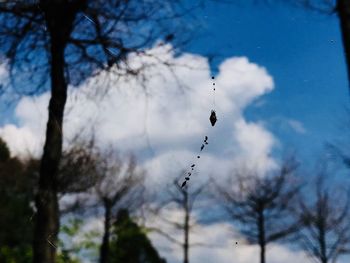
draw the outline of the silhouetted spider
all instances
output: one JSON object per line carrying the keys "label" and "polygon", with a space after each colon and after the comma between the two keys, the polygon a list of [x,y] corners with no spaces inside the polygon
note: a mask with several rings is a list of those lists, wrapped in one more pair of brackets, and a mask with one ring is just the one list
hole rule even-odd
{"label": "silhouetted spider", "polygon": [[217,120],[216,114],[215,110],[212,110],[211,113],[209,120],[210,120],[212,126],[214,126]]}

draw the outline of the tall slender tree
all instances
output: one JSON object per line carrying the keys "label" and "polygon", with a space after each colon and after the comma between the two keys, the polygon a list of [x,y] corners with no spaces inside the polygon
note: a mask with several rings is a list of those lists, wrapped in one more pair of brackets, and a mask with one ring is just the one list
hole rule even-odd
{"label": "tall slender tree", "polygon": [[[149,227],[149,230],[161,235],[173,243],[181,247],[183,255],[183,263],[190,263],[190,248],[194,246],[204,246],[204,244],[190,241],[190,236],[197,223],[193,219],[193,214],[194,204],[197,198],[202,194],[206,188],[206,183],[199,185],[193,189],[188,187],[181,187],[181,181],[183,178],[183,171],[179,177],[174,180],[172,185],[169,186],[166,194],[167,195],[156,209],[151,209],[151,212],[155,214],[158,220],[164,223],[169,229],[173,229],[180,232],[182,237],[182,241],[169,235],[167,231],[156,226]],[[182,220],[178,221],[170,218],[165,214],[162,213],[170,206],[174,206],[182,212]]]}
{"label": "tall slender tree", "polygon": [[344,189],[338,189],[331,187],[329,183],[326,183],[326,173],[320,173],[310,188],[307,188],[307,192],[300,196],[298,209],[295,214],[300,217],[301,226],[297,234],[299,244],[302,249],[319,263],[335,263],[340,255],[346,254],[350,254],[350,225],[349,221],[350,211],[350,197],[349,192]]}
{"label": "tall slender tree", "polygon": [[268,175],[264,177],[251,173],[236,173],[228,181],[223,184],[214,183],[214,187],[215,195],[222,205],[231,219],[236,223],[241,233],[249,243],[259,245],[260,249],[260,263],[266,263],[266,248],[269,243],[283,239],[295,232],[298,228],[298,222],[291,215],[292,202],[299,190],[299,184],[293,179],[292,174],[295,168],[294,165],[284,164],[277,174]]}
{"label": "tall slender tree", "polygon": [[136,159],[133,155],[127,160],[122,160],[120,156],[114,151],[109,151],[102,155],[97,167],[97,171],[103,179],[96,184],[94,188],[98,201],[102,206],[104,210],[104,226],[102,242],[100,248],[100,254],[99,263],[108,263],[110,256],[110,245],[111,229],[116,219],[118,211],[123,208],[127,208],[131,211],[136,208],[141,206],[144,200],[143,197],[143,185],[145,177],[145,171],[141,170],[137,165]]}
{"label": "tall slender tree", "polygon": [[40,172],[36,202],[37,211],[33,247],[33,261],[37,263],[55,263],[57,238],[59,227],[59,213],[57,193],[57,174],[62,152],[63,130],[63,120],[68,84],[76,85],[103,70],[118,68],[118,73],[135,75],[139,73],[138,69],[128,67],[126,63],[127,54],[131,52],[138,53],[142,52],[153,43],[155,39],[163,36],[168,39],[173,39],[175,28],[167,19],[179,17],[177,11],[182,10],[177,1],[145,0],[141,1],[107,0],[35,0],[31,1],[7,1],[0,3],[0,54],[8,64],[11,86],[21,94],[36,94],[49,88],[52,92],[48,108],[48,117],[44,147],[40,167]]}

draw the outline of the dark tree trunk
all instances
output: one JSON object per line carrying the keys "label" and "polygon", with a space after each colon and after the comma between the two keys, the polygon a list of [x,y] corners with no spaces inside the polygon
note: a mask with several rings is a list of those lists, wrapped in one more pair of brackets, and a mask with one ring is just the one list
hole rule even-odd
{"label": "dark tree trunk", "polygon": [[189,263],[189,213],[190,215],[189,206],[188,193],[186,189],[184,195],[185,201],[184,199],[185,211],[184,230],[184,242],[183,246],[184,256],[184,263]]}
{"label": "dark tree trunk", "polygon": [[263,210],[261,210],[260,212],[259,210],[259,215],[257,224],[258,230],[258,235],[260,250],[260,263],[265,263],[265,251],[266,247],[265,232],[265,220],[263,212]]}
{"label": "dark tree trunk", "polygon": [[349,87],[350,89],[350,1],[348,0],[338,0],[337,7],[337,11],[339,16],[341,29],[344,48],[345,55],[346,59],[348,78]]}
{"label": "dark tree trunk", "polygon": [[64,46],[52,39],[51,48],[51,56],[52,60],[51,73],[51,97],[49,105],[49,116],[47,124],[46,137],[40,169],[39,188],[36,200],[37,213],[35,229],[33,250],[35,263],[54,263],[55,259],[56,249],[55,244],[56,244],[59,227],[59,218],[56,176],[62,150],[62,125],[64,109],[67,93],[67,85],[65,81],[64,70]]}
{"label": "dark tree trunk", "polygon": [[324,222],[321,220],[318,227],[319,229],[319,238],[320,254],[320,258],[322,263],[328,263],[327,253],[326,240],[325,235]]}
{"label": "dark tree trunk", "polygon": [[104,233],[101,246],[100,249],[100,263],[106,263],[108,262],[109,250],[110,229],[111,223],[111,205],[108,199],[105,199],[104,202],[105,215],[104,222]]}
{"label": "dark tree trunk", "polygon": [[67,85],[64,73],[65,67],[65,62],[64,51],[70,34],[72,29],[72,25],[76,14],[78,5],[74,8],[68,5],[66,1],[53,1],[41,0],[40,3],[44,11],[50,37],[51,71],[50,69],[51,85],[51,97],[48,109],[48,118],[45,142],[41,161],[40,170],[38,192],[35,200],[37,211],[34,233],[33,248],[33,263],[55,263],[56,255],[56,246],[59,227],[59,210],[57,194],[57,173],[62,151],[62,139],[63,141],[62,127],[64,111],[67,95]]}

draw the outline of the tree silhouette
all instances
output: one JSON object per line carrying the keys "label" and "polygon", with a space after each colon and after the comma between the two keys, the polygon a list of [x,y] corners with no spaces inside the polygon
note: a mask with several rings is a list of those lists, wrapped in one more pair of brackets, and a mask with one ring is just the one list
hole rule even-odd
{"label": "tree silhouette", "polygon": [[237,223],[241,233],[250,244],[258,244],[260,248],[260,263],[266,263],[266,246],[270,243],[282,239],[295,232],[298,228],[298,223],[291,215],[291,210],[292,202],[299,190],[300,186],[293,179],[292,174],[296,166],[291,163],[285,163],[281,168],[278,174],[268,175],[264,177],[251,173],[235,173],[229,180],[223,184],[214,183],[215,187],[215,195],[232,220]]}
{"label": "tree silhouette", "polygon": [[[102,149],[92,145],[88,150],[74,147],[70,155],[63,156],[63,160],[70,156],[71,162],[68,158],[64,163],[65,165],[69,164],[65,175],[62,186],[68,185],[70,191],[74,190],[80,193],[72,207],[77,211],[82,210],[87,211],[91,208],[97,207],[102,208],[104,223],[103,236],[100,248],[99,262],[104,263],[109,262],[110,254],[110,239],[112,226],[115,222],[118,211],[123,208],[127,208],[131,211],[139,208],[144,203],[144,189],[145,171],[138,166],[135,156],[131,155],[126,158],[122,158],[119,152],[113,146]],[[92,179],[88,183],[80,182],[90,178]],[[73,175],[77,172],[83,176]],[[81,186],[88,186],[85,190]],[[60,180],[63,176],[59,175]]]}
{"label": "tree silhouette", "polygon": [[[167,187],[166,197],[160,203],[156,209],[150,209],[150,211],[156,215],[159,220],[163,222],[171,228],[181,232],[183,240],[181,241],[173,237],[167,233],[168,232],[156,226],[149,227],[148,229],[164,237],[174,244],[181,246],[183,254],[183,263],[189,263],[189,256],[190,248],[194,246],[201,246],[205,244],[190,242],[190,235],[197,224],[192,220],[193,216],[192,215],[195,201],[204,191],[206,187],[207,183],[202,184],[194,188],[191,188],[187,186],[184,186],[178,181],[182,179],[184,173],[188,172],[183,171],[178,178],[173,181],[173,184]],[[162,214],[165,208],[172,205],[181,210],[182,215],[182,219],[180,222],[172,219],[167,216]],[[190,166],[194,167],[195,165]]]}
{"label": "tree silhouette", "polygon": [[326,184],[326,173],[321,173],[314,182],[312,191],[308,188],[306,193],[302,194],[299,203],[299,207],[296,213],[300,219],[301,227],[297,234],[300,247],[319,263],[324,263],[335,262],[340,255],[350,253],[350,234],[349,211],[350,199],[349,193],[345,192],[340,189],[333,188]]}
{"label": "tree silhouette", "polygon": [[166,263],[166,261],[160,257],[158,253],[152,245],[150,241],[146,235],[138,225],[132,221],[127,210],[122,208],[118,213],[117,219],[114,225],[114,229],[115,239],[111,243],[111,260],[108,262],[115,263],[141,263],[145,262],[154,263]]}
{"label": "tree silhouette", "polygon": [[149,47],[155,39],[161,36],[171,40],[176,26],[169,24],[169,18],[176,18],[179,14],[178,10],[184,11],[177,1],[146,0],[142,1],[131,0],[127,1],[121,0],[35,0],[31,1],[5,1],[0,4],[0,46],[1,54],[7,61],[10,74],[11,86],[20,94],[35,94],[50,88],[51,96],[48,108],[48,117],[45,141],[42,158],[40,164],[40,172],[36,204],[37,212],[33,248],[33,261],[39,263],[55,263],[57,237],[59,229],[59,217],[57,191],[57,174],[62,152],[63,129],[62,125],[67,94],[68,84],[78,85],[88,77],[98,74],[101,70],[120,69],[114,71],[120,74],[128,74],[137,75],[139,70],[129,67],[126,62],[127,55],[132,51],[136,54],[145,53],[143,49]]}
{"label": "tree silhouette", "polygon": [[70,144],[67,148],[63,150],[61,159],[59,165],[57,178],[57,185],[59,196],[63,196],[67,193],[74,193],[85,192],[92,188],[94,185],[100,181],[102,177],[100,175],[97,170],[98,163],[100,160],[100,153],[97,152],[95,143],[94,139],[86,140],[73,139]]}
{"label": "tree silhouette", "polygon": [[142,205],[143,201],[143,184],[145,176],[145,172],[137,167],[136,157],[130,156],[129,160],[122,160],[115,151],[107,151],[102,157],[99,162],[98,168],[98,172],[103,179],[96,184],[94,189],[95,189],[99,203],[102,204],[104,211],[104,229],[101,247],[100,248],[100,263],[109,263],[111,227],[116,217],[117,212],[124,207],[131,210]]}
{"label": "tree silhouette", "polygon": [[[31,260],[32,254],[33,224],[36,214],[33,210],[34,197],[37,190],[38,174],[40,163],[37,159],[20,160],[16,157],[11,157],[6,143],[0,138],[0,151],[4,152],[3,157],[0,161],[0,183],[2,186],[0,192],[0,224],[2,228],[0,232],[0,262],[27,262]],[[93,141],[84,142],[78,141],[74,141],[70,147],[64,150],[60,161],[59,170],[57,177],[57,189],[59,198],[67,194],[80,193],[90,190],[99,180],[104,178],[97,171],[97,162],[103,161],[96,152]],[[59,211],[62,214],[75,210],[75,203],[71,206],[65,207]],[[61,262],[68,262],[68,260],[64,261],[64,254],[61,254],[57,260]]]}

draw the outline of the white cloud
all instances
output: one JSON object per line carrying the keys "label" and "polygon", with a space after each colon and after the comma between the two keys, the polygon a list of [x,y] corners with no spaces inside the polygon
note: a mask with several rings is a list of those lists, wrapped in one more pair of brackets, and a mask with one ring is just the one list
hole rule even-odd
{"label": "white cloud", "polygon": [[[176,169],[185,168],[190,162],[197,161],[196,156],[205,134],[209,137],[209,144],[205,149],[201,162],[212,170],[219,167],[223,171],[229,168],[229,162],[236,163],[244,160],[264,171],[274,166],[274,161],[270,155],[276,140],[261,124],[248,122],[244,119],[243,112],[251,102],[273,89],[273,81],[264,68],[250,62],[244,57],[227,58],[219,67],[219,72],[215,78],[216,87],[215,102],[208,62],[204,57],[187,53],[176,58],[169,45],[152,48],[149,53],[161,54],[163,59],[177,65],[174,69],[177,78],[189,88],[180,90],[171,72],[161,65],[156,65],[145,70],[146,76],[152,76],[147,83],[147,88],[150,95],[146,96],[140,83],[132,79],[120,78],[111,83],[112,87],[102,99],[95,101],[88,99],[91,90],[96,90],[96,80],[90,80],[80,87],[70,88],[65,117],[64,130],[66,139],[87,130],[90,124],[95,123],[97,136],[101,143],[113,143],[123,150],[146,154],[149,150],[146,138],[148,138],[154,152],[153,156],[144,156],[147,164],[156,162],[165,156],[172,157],[158,165],[158,170],[177,162]],[[18,127],[6,125],[0,129],[0,134],[6,134],[6,139],[15,155],[22,151],[17,141],[24,137],[32,151],[39,154],[43,145],[47,116],[47,107],[49,99],[49,92],[36,97],[25,97],[21,99],[16,108],[15,114],[19,123]],[[129,61],[133,68],[143,63],[154,64],[154,58],[146,56],[138,56],[130,55]],[[217,111],[218,121],[215,127],[211,127],[208,119],[210,112],[213,108]],[[104,72],[98,79],[108,78]]]}
{"label": "white cloud", "polygon": [[25,127],[17,127],[11,124],[8,124],[1,128],[0,129],[0,137],[4,139],[7,142],[12,156],[34,155],[38,155],[39,152],[40,142],[39,138],[31,131],[29,127],[23,126]]}
{"label": "white cloud", "polygon": [[290,127],[297,133],[301,134],[305,134],[307,132],[303,124],[299,121],[291,119],[288,119],[287,122]]}
{"label": "white cloud", "polygon": [[[264,128],[261,124],[253,123],[248,123],[243,119],[239,119],[235,124],[235,128],[234,133],[241,153],[239,157],[240,161],[247,164],[250,164],[250,167],[258,170],[256,171],[265,171],[272,167],[276,165],[274,161],[269,157],[269,153],[275,143],[275,140],[271,133],[264,129]],[[251,164],[255,164],[253,168]]]}

